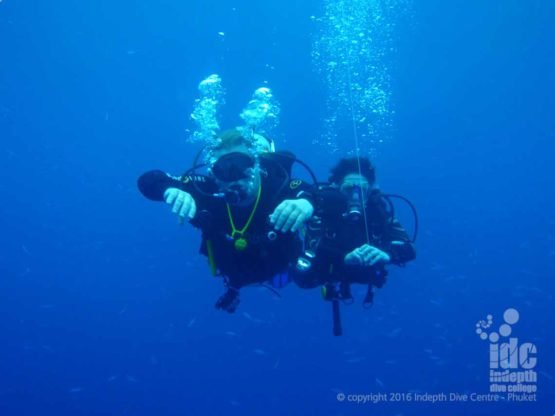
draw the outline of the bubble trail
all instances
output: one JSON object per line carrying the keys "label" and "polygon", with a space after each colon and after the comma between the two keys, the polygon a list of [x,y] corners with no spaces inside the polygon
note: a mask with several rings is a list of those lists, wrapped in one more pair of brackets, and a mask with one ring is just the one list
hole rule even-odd
{"label": "bubble trail", "polygon": [[217,134],[220,128],[217,116],[218,110],[225,101],[224,97],[225,93],[222,84],[222,79],[216,74],[212,74],[198,84],[199,96],[195,101],[193,111],[190,116],[197,126],[191,137],[192,142],[201,142],[205,145],[213,144]]}
{"label": "bubble trail", "polygon": [[[390,72],[388,63],[394,44],[395,23],[398,17],[409,8],[409,0],[326,0],[323,17],[311,19],[319,25],[319,33],[313,44],[312,58],[317,73],[322,77],[326,91],[326,104],[327,110],[321,139],[316,140],[317,144],[327,146],[334,152],[349,147],[352,153],[360,151],[373,155],[377,151],[377,147],[387,138],[392,126],[393,111],[391,103]],[[353,130],[358,132],[358,149],[353,149],[353,142],[346,142]]]}
{"label": "bubble trail", "polygon": [[269,88],[262,87],[255,90],[251,99],[243,110],[240,115],[245,124],[244,129],[244,134],[248,137],[255,133],[266,135],[272,133],[279,123],[280,106]]}

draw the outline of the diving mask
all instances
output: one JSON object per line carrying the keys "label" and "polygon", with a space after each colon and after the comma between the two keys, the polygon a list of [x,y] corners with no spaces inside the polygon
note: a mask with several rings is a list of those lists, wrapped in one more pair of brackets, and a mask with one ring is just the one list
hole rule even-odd
{"label": "diving mask", "polygon": [[234,182],[246,179],[250,176],[248,170],[255,167],[255,159],[251,156],[245,153],[239,152],[232,152],[222,156],[215,162],[211,168],[211,172],[219,181],[226,182]]}

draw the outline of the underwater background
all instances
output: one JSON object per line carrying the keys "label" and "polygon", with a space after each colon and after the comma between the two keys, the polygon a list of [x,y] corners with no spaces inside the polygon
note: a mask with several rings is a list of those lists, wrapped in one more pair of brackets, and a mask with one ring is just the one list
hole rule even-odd
{"label": "underwater background", "polygon": [[[214,1],[33,1],[1,0],[0,5],[0,361],[0,415],[395,415],[552,415],[555,411],[555,311],[553,305],[555,263],[555,3],[543,0],[465,1],[416,0],[409,2],[325,0],[296,2]],[[421,218],[417,261],[393,271],[369,311],[361,307],[364,288],[355,289],[356,304],[342,308],[344,336],[332,337],[330,305],[322,300],[318,290],[303,291],[290,284],[280,298],[263,288],[244,289],[239,310],[233,315],[214,310],[213,304],[222,291],[221,281],[211,277],[205,259],[198,254],[199,233],[187,225],[180,227],[168,207],[145,200],[136,189],[137,176],[154,167],[179,175],[190,166],[199,146],[188,141],[193,125],[190,119],[199,81],[214,73],[221,75],[226,91],[226,104],[220,109],[224,128],[240,124],[239,114],[257,87],[268,85],[281,106],[280,123],[274,136],[278,148],[292,150],[324,180],[333,162],[356,149],[351,126],[343,120],[333,127],[325,123],[341,87],[325,76],[331,57],[314,55],[326,34],[325,15],[342,1],[352,8],[382,5],[389,11],[383,20],[374,20],[375,44],[386,49],[378,61],[386,106],[373,142],[368,135],[362,151],[373,156],[381,189],[411,198]],[[338,399],[340,394],[488,393],[489,345],[476,335],[476,323],[491,313],[497,326],[507,308],[519,310],[520,320],[514,329],[519,339],[537,345],[537,402],[464,403],[388,402],[362,404]],[[412,231],[411,213],[399,206],[401,221]],[[353,62],[355,73],[370,71],[363,59]],[[326,147],[330,131],[337,131],[334,146]]]}

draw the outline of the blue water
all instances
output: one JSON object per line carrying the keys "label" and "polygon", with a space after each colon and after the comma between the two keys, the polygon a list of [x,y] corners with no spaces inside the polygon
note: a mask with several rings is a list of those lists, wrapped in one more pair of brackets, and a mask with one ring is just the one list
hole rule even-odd
{"label": "blue water", "polygon": [[[264,289],[245,290],[239,312],[230,316],[212,308],[222,283],[211,278],[205,260],[197,254],[199,235],[188,226],[179,227],[167,207],[144,200],[136,188],[136,177],[148,169],[159,168],[178,174],[190,165],[196,147],[186,142],[197,82],[213,72],[223,76],[228,95],[222,125],[234,125],[253,90],[267,81],[282,105],[277,147],[293,150],[323,177],[338,155],[313,150],[312,140],[321,132],[326,99],[321,80],[314,72],[311,53],[315,32],[310,16],[323,14],[323,1],[295,3],[238,1],[74,1],[30,2],[0,1],[0,192],[0,415],[10,415],[391,415],[551,415],[555,410],[555,312],[553,307],[555,247],[555,143],[555,5],[547,1],[418,1],[396,23],[396,49],[391,62],[392,129],[375,159],[381,189],[409,196],[418,207],[421,224],[417,261],[394,271],[369,312],[358,304],[343,308],[345,336],[332,337],[329,307],[316,292],[287,287],[280,299]],[[517,308],[522,319],[513,329],[520,340],[537,345],[538,401],[526,403],[418,403],[405,401],[362,404],[337,400],[337,394],[404,393],[488,393],[488,344],[477,337],[475,323],[492,313],[496,326],[508,307]],[[353,136],[340,141],[342,151],[353,149]],[[411,216],[400,210],[402,221],[411,228]]]}

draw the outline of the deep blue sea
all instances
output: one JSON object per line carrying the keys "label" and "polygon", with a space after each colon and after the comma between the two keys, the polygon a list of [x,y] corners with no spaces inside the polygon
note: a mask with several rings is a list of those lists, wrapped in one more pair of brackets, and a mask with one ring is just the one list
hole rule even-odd
{"label": "deep blue sea", "polygon": [[[419,209],[418,258],[404,268],[394,268],[370,311],[360,305],[365,288],[355,289],[356,304],[342,308],[344,336],[332,336],[330,304],[323,301],[318,291],[286,286],[280,298],[264,288],[244,289],[239,310],[232,315],[215,310],[213,303],[222,292],[222,282],[210,276],[206,259],[198,254],[199,232],[188,225],[179,226],[167,206],[145,200],[136,187],[137,176],[152,168],[180,174],[189,167],[199,146],[187,140],[193,127],[190,117],[200,80],[215,72],[222,77],[227,94],[221,113],[221,126],[232,127],[256,87],[269,85],[282,108],[275,138],[278,148],[292,150],[324,180],[332,163],[355,148],[349,128],[341,130],[335,152],[320,146],[329,91],[314,65],[314,45],[322,30],[318,24],[332,0],[308,0],[299,2],[198,0],[42,1],[0,0],[0,416],[155,415],[405,416],[512,415],[555,415],[555,192],[555,3],[548,0],[418,0],[402,2],[404,12],[387,14],[392,29],[387,61],[390,120],[373,158],[382,190],[408,196]],[[496,346],[518,358],[506,371],[531,378],[523,384],[502,382],[497,385],[538,389],[534,397],[504,393],[497,403],[490,395],[491,350]],[[507,309],[519,311],[510,336],[501,326]],[[477,328],[484,333],[506,332],[499,342],[479,339]],[[400,204],[399,219],[412,230],[411,214]],[[380,0],[351,0],[356,4],[374,4]]]}

